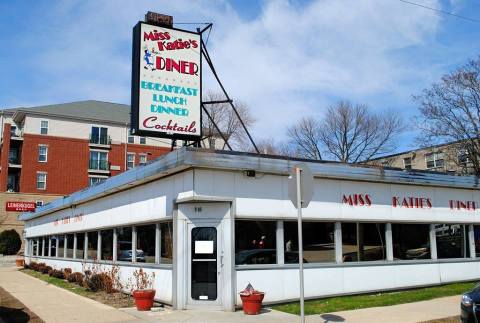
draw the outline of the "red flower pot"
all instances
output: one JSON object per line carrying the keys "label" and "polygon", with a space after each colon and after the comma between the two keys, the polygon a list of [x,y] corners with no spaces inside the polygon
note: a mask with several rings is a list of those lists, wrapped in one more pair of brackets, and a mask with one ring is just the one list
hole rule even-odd
{"label": "red flower pot", "polygon": [[135,302],[138,311],[148,311],[152,308],[153,304],[154,297],[156,292],[155,290],[136,290],[132,292]]}
{"label": "red flower pot", "polygon": [[24,267],[24,259],[22,258],[17,258],[16,261],[16,266],[19,267]]}
{"label": "red flower pot", "polygon": [[241,301],[242,299],[243,309],[244,313],[250,315],[255,315],[259,314],[262,306],[262,303],[265,293],[261,292],[255,292],[250,294],[246,293],[240,293]]}

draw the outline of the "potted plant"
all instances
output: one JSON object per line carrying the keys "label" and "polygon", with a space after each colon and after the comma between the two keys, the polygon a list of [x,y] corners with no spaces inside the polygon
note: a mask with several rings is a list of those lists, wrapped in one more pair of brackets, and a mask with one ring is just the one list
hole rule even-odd
{"label": "potted plant", "polygon": [[263,299],[266,293],[255,290],[251,284],[249,283],[245,289],[240,293],[244,313],[250,315],[256,315],[260,313]]}
{"label": "potted plant", "polygon": [[152,308],[155,294],[157,290],[153,289],[155,278],[155,273],[153,272],[150,274],[146,272],[141,268],[134,271],[133,274],[133,280],[131,277],[128,284],[130,288],[131,294],[133,295],[138,312],[139,311],[148,311]]}

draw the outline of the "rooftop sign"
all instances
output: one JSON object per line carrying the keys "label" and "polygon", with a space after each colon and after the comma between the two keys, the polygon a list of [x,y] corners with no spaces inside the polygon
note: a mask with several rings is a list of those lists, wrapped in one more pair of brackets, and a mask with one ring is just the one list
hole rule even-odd
{"label": "rooftop sign", "polygon": [[132,80],[131,125],[133,133],[137,135],[188,140],[198,140],[201,135],[201,34],[193,32],[157,25],[140,22],[134,27],[133,34]]}

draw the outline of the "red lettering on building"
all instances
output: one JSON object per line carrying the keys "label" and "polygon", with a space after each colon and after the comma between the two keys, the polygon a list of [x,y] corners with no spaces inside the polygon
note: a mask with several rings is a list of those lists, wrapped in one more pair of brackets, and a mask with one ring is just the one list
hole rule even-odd
{"label": "red lettering on building", "polygon": [[450,209],[455,210],[453,209],[460,210],[475,211],[477,207],[475,201],[467,201],[453,200],[449,200],[449,203]]}
{"label": "red lettering on building", "polygon": [[369,194],[354,194],[346,195],[344,194],[342,198],[342,203],[347,204],[351,206],[371,206],[372,202],[371,197]]}
{"label": "red lettering on building", "polygon": [[431,198],[427,197],[403,197],[393,196],[392,199],[392,206],[394,207],[415,208],[432,208],[432,205]]}

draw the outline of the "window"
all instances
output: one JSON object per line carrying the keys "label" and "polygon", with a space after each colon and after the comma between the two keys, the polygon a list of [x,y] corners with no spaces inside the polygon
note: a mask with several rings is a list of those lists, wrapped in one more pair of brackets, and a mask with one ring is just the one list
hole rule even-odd
{"label": "window", "polygon": [[76,234],[77,238],[77,244],[75,252],[75,258],[79,259],[83,259],[84,257],[84,241],[85,233],[78,233]]}
{"label": "window", "polygon": [[41,190],[45,190],[46,188],[47,174],[45,173],[37,173],[37,189]]}
{"label": "window", "polygon": [[58,252],[58,257],[64,257],[65,243],[65,236],[63,235],[59,235],[58,238],[59,243]]}
{"label": "window", "polygon": [[434,153],[430,153],[425,155],[426,161],[426,165],[427,169],[437,168],[445,166],[444,165],[444,156],[443,152],[436,152]]}
{"label": "window", "polygon": [[436,236],[437,252],[437,256],[439,259],[456,258],[464,258],[469,257],[469,250],[468,235],[466,231],[468,227],[463,225],[457,224],[436,224],[435,227]]}
{"label": "window", "polygon": [[41,121],[40,132],[42,134],[48,134],[48,128],[49,122],[47,120],[43,120]]}
{"label": "window", "polygon": [[127,169],[132,169],[135,165],[135,154],[133,153],[127,153]]}
{"label": "window", "polygon": [[48,257],[48,243],[49,237],[47,236],[48,237],[43,237],[41,241],[42,241],[43,252],[42,255],[46,257],[47,255]]}
{"label": "window", "polygon": [[87,234],[88,242],[87,255],[87,259],[97,259],[98,257],[97,253],[98,237],[98,232],[96,231],[92,232],[88,232]]}
{"label": "window", "polygon": [[102,230],[101,233],[101,253],[100,258],[103,260],[113,260],[113,231],[114,230],[111,229],[107,230]]}
{"label": "window", "polygon": [[65,243],[66,253],[66,257],[69,258],[73,258],[74,240],[74,235],[72,234],[67,234],[66,237]]}
{"label": "window", "polygon": [[430,248],[430,238],[429,233],[430,229],[428,224],[392,224],[392,232],[393,254],[394,259],[406,260],[425,259],[431,259]]}
{"label": "window", "polygon": [[146,137],[140,137],[140,144],[146,144]]}
{"label": "window", "polygon": [[38,243],[37,239],[33,238],[35,239],[32,239],[32,253],[34,256],[38,256]]}
{"label": "window", "polygon": [[48,147],[44,145],[39,145],[38,148],[38,161],[41,162],[47,162]]}
{"label": "window", "polygon": [[90,143],[97,144],[106,145],[110,144],[108,134],[108,129],[109,128],[92,126],[92,128],[90,138]]}
{"label": "window", "polygon": [[173,239],[172,226],[172,222],[166,222],[160,224],[161,235],[161,239],[160,243],[161,247],[160,263],[167,264],[172,264],[173,256]]}
{"label": "window", "polygon": [[480,225],[474,225],[474,239],[475,251],[476,257],[480,257]]}
{"label": "window", "polygon": [[458,164],[462,166],[466,166],[469,162],[470,161],[468,155],[468,151],[465,149],[459,149],[458,153],[457,151]]}
{"label": "window", "polygon": [[36,207],[40,207],[44,205],[44,201],[42,200],[37,200],[35,201]]}
{"label": "window", "polygon": [[48,254],[52,257],[56,257],[56,244],[57,238],[56,236],[52,236],[51,238],[50,236],[50,254]]}
{"label": "window", "polygon": [[260,221],[238,220],[235,223],[235,261],[236,265],[257,264],[275,264],[277,259],[276,254],[276,221]]}
{"label": "window", "polygon": [[106,152],[94,151],[90,151],[89,169],[94,170],[102,170],[106,171],[109,170],[108,159],[108,155]]}
{"label": "window", "polygon": [[139,262],[151,263],[155,263],[155,250],[156,246],[155,242],[156,232],[156,227],[153,223],[152,225],[148,225],[136,227],[137,233],[137,248],[136,261]]}
{"label": "window", "polygon": [[132,260],[132,227],[123,227],[118,229],[117,230],[117,261],[126,261],[131,262]]}
{"label": "window", "polygon": [[134,136],[132,135],[132,131],[130,128],[129,133],[129,135],[127,139],[128,143],[134,143]]}
{"label": "window", "polygon": [[343,262],[369,261],[382,260],[386,259],[385,236],[385,225],[380,223],[342,223],[342,242]]}
{"label": "window", "polygon": [[89,177],[89,186],[94,186],[102,183],[106,181],[107,178],[103,177]]}
{"label": "window", "polygon": [[147,155],[145,155],[141,154],[143,155],[139,155],[139,165],[146,165],[147,161]]}
{"label": "window", "polygon": [[13,125],[12,124],[10,131],[11,138],[12,137],[16,137],[17,135],[17,127]]}
{"label": "window", "polygon": [[409,170],[412,169],[412,157],[407,157],[403,159],[404,166],[404,170],[405,169]]}
{"label": "window", "polygon": [[[305,263],[335,262],[334,224],[335,223],[311,222],[303,222],[303,259]],[[299,259],[298,254],[298,226],[297,222],[284,222],[284,247],[285,253],[284,257],[285,263],[298,263]]]}

